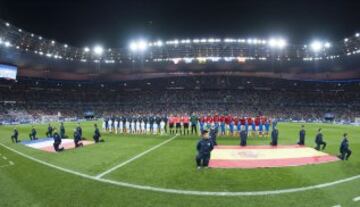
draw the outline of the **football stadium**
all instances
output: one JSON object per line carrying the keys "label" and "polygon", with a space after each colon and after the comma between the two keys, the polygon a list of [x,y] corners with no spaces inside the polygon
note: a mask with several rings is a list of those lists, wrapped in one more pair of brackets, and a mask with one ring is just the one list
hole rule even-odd
{"label": "football stadium", "polygon": [[[245,206],[302,206],[347,207],[360,206],[360,47],[359,2],[353,1],[325,1],[317,0],[309,2],[261,1],[216,2],[160,1],[151,3],[144,1],[73,2],[25,1],[20,0],[1,3],[0,14],[0,206]],[[297,33],[264,33],[261,27],[280,25]],[[111,39],[118,34],[121,44]],[[271,20],[280,18],[283,25]],[[234,11],[241,20],[234,19]],[[90,32],[103,28],[102,32]],[[185,7],[187,16],[182,16]]]}

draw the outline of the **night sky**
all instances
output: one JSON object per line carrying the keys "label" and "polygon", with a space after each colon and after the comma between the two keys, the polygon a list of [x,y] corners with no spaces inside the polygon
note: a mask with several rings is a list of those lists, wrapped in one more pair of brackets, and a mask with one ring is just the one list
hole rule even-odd
{"label": "night sky", "polygon": [[127,1],[115,0],[91,1],[75,0],[63,0],[59,1],[45,0],[0,0],[0,18],[29,31],[57,41],[81,47],[98,43],[108,47],[120,47],[128,44],[129,40],[139,37],[152,40],[162,39],[185,38],[217,37],[221,38],[232,37],[251,38],[249,37],[267,38],[273,35],[280,35],[286,37],[289,42],[306,43],[316,38],[321,38],[331,41],[336,41],[360,31],[360,0],[270,0],[227,1],[179,0],[131,0]]}

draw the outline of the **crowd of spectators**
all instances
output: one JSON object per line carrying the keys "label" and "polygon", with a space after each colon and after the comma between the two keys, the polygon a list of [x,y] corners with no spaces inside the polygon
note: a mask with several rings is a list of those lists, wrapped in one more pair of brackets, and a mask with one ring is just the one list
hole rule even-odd
{"label": "crowd of spectators", "polygon": [[268,79],[248,80],[240,79],[236,82],[241,84],[240,88],[238,83],[234,86],[236,79],[225,79],[221,77],[205,78],[198,80],[188,79],[164,80],[165,85],[154,85],[138,83],[131,83],[126,87],[118,87],[114,84],[102,85],[95,83],[83,87],[78,84],[74,87],[66,83],[51,84],[45,80],[39,81],[31,80],[1,84],[0,91],[0,118],[4,119],[22,114],[36,119],[42,116],[57,115],[64,117],[84,117],[84,112],[91,112],[97,117],[102,117],[116,115],[145,114],[181,114],[194,112],[200,114],[217,113],[222,114],[227,113],[239,116],[251,116],[264,115],[270,117],[298,120],[323,119],[326,114],[331,114],[337,120],[353,121],[355,117],[360,117],[360,83],[310,83]]}

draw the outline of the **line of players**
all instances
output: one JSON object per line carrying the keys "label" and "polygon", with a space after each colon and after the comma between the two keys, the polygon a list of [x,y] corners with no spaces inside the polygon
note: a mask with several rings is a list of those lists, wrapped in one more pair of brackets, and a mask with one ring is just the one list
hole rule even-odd
{"label": "line of players", "polygon": [[240,133],[241,129],[244,128],[246,132],[254,136],[258,135],[262,137],[265,135],[268,138],[271,124],[271,120],[264,116],[250,117],[241,117],[229,115],[220,115],[216,114],[212,116],[211,114],[199,117],[194,113],[189,116],[186,114],[182,115],[158,116],[160,115],[140,116],[123,116],[103,119],[102,128],[103,132],[108,132],[117,134],[121,133],[138,134],[164,134],[170,132],[170,134],[198,134],[198,126],[201,132],[202,131],[211,127],[214,126],[219,129],[220,135],[228,135],[233,136]]}

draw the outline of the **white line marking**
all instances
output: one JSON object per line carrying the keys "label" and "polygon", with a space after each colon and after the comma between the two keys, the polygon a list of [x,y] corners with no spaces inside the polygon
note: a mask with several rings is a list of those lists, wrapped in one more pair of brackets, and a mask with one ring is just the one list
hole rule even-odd
{"label": "white line marking", "polygon": [[4,164],[6,165],[1,165],[0,168],[3,168],[11,166],[10,164]]}
{"label": "white line marking", "polygon": [[358,197],[353,198],[353,201],[356,202],[360,201],[360,196]]}
{"label": "white line marking", "polygon": [[5,160],[7,160],[7,157],[3,156],[1,157]]}
{"label": "white line marking", "polygon": [[336,206],[332,206],[335,207],[341,207],[341,205],[334,205]]}
{"label": "white line marking", "polygon": [[10,165],[14,165],[14,162],[10,161],[9,162]]}
{"label": "white line marking", "polygon": [[343,179],[327,183],[304,187],[278,190],[261,191],[235,192],[223,192],[195,191],[189,190],[171,189],[156,187],[141,185],[134,184],[101,178],[97,178],[94,176],[89,175],[54,165],[49,163],[30,156],[9,147],[1,143],[0,142],[0,146],[1,146],[21,156],[36,162],[55,169],[85,178],[96,181],[115,185],[125,187],[143,190],[165,193],[188,195],[211,196],[256,196],[273,195],[289,193],[300,192],[324,188],[356,180],[360,178],[360,175],[358,175]]}
{"label": "white line marking", "polygon": [[175,135],[169,139],[153,147],[137,155],[128,160],[117,165],[113,167],[108,170],[104,171],[104,172],[97,175],[96,174],[96,178],[101,178],[106,175],[124,166],[141,157],[158,148],[171,141],[175,139],[178,135]]}

